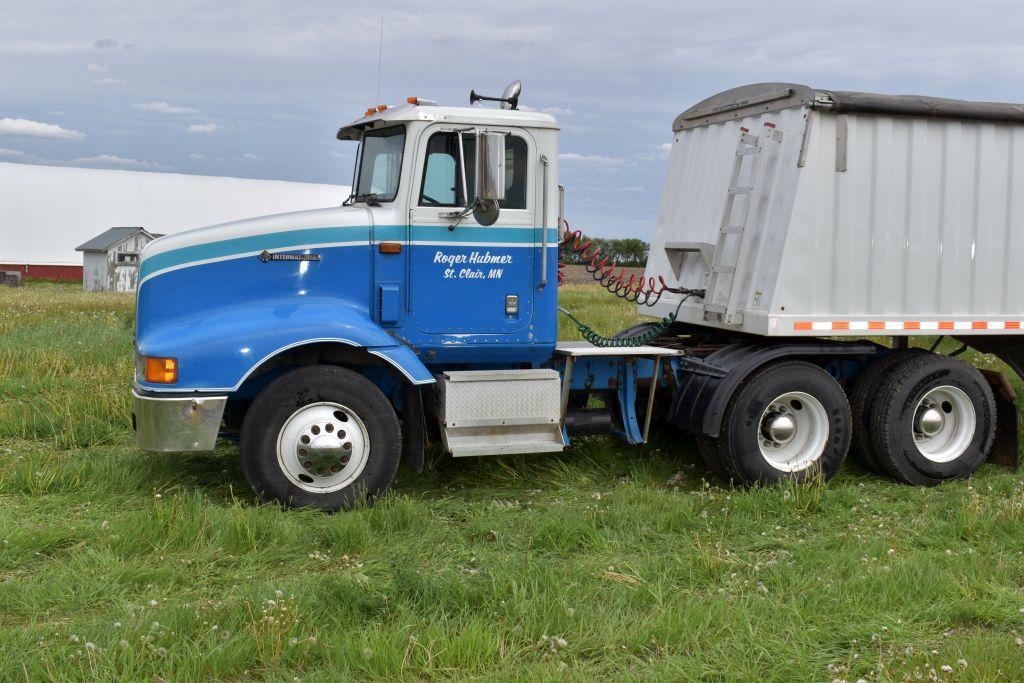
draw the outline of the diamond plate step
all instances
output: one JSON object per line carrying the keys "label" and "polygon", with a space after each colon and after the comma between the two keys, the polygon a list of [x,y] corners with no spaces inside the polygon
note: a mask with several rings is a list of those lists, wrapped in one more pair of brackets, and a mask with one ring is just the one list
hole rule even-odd
{"label": "diamond plate step", "polygon": [[526,369],[521,370],[449,371],[440,376],[438,383],[441,401],[441,431],[446,448],[456,457],[484,455],[562,451],[564,445],[560,423],[560,403],[561,377],[555,370]]}

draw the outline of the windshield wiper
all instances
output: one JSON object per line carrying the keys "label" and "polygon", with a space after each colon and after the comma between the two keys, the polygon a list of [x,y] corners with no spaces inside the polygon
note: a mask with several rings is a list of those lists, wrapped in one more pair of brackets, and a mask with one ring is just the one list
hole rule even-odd
{"label": "windshield wiper", "polygon": [[380,206],[380,201],[382,198],[378,193],[365,193],[363,194],[357,194],[350,197],[350,202],[355,203],[364,202],[368,205],[373,206]]}

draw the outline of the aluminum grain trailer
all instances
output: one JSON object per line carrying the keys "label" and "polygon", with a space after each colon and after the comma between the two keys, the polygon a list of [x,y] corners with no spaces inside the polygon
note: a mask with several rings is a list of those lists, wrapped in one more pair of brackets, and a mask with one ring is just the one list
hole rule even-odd
{"label": "aluminum grain trailer", "polygon": [[[678,287],[706,289],[706,297],[686,300],[670,291],[646,314],[666,315],[679,308],[679,320],[710,335],[722,349],[694,360],[673,408],[673,419],[697,434],[708,463],[744,479],[750,476],[734,470],[759,454],[786,468],[813,456],[789,434],[830,429],[828,456],[839,462],[852,435],[852,450],[868,467],[910,482],[930,484],[969,473],[981,463],[1000,430],[999,455],[1016,461],[1017,418],[1008,383],[951,358],[909,348],[908,337],[946,335],[984,352],[996,352],[1020,375],[1024,300],[1024,105],[823,90],[795,84],[764,83],[728,90],[694,105],[676,118],[670,164],[646,274]],[[784,373],[751,358],[792,359]],[[874,344],[881,336],[892,337],[894,351]],[[816,377],[799,383],[787,378],[798,372]],[[866,341],[875,351],[862,356]]]}

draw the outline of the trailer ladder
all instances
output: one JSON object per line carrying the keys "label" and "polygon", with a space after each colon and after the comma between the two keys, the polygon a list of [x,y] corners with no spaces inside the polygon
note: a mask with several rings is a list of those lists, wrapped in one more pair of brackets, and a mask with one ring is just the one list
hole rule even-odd
{"label": "trailer ladder", "polygon": [[[723,322],[727,324],[741,324],[743,315],[737,311],[740,293],[736,275],[744,273],[750,254],[753,232],[752,227],[756,220],[765,191],[770,162],[781,146],[782,134],[772,123],[765,123],[762,135],[754,135],[742,127],[724,208],[717,242],[711,255],[704,317],[705,321]],[[747,158],[751,156],[750,185],[739,185]],[[741,218],[734,223],[737,197],[744,197],[745,201],[738,211]],[[728,249],[730,238],[736,238],[735,249]],[[735,253],[735,260],[729,260],[727,253]]]}

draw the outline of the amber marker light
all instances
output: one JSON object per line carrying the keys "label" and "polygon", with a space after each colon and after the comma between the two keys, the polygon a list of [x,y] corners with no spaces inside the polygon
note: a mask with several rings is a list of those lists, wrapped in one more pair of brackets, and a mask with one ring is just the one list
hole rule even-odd
{"label": "amber marker light", "polygon": [[178,366],[177,359],[173,358],[146,357],[144,363],[144,373],[145,381],[152,383],[172,384],[177,382],[178,376]]}

